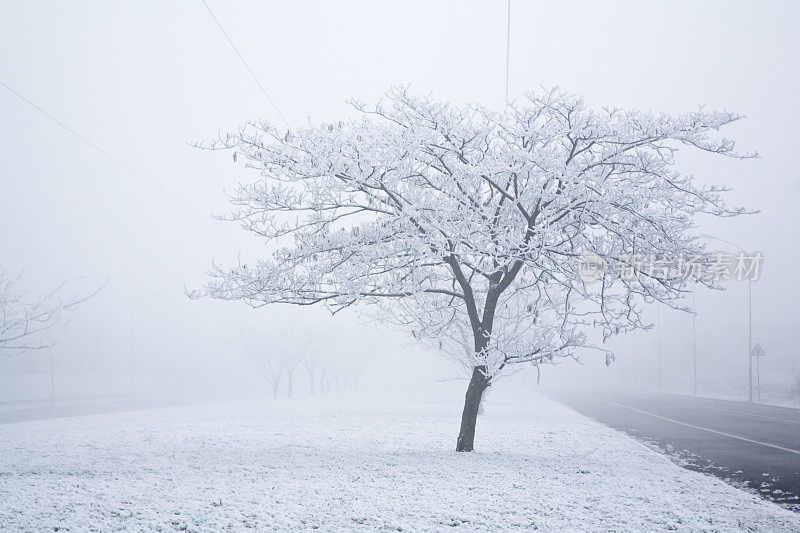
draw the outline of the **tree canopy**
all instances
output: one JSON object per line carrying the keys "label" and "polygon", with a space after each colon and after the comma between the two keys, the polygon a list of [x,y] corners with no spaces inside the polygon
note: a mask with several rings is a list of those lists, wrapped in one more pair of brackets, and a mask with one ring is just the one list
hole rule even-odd
{"label": "tree canopy", "polygon": [[[280,247],[271,257],[229,268],[216,266],[204,293],[221,299],[242,299],[255,306],[276,303],[307,305],[322,303],[334,311],[357,304],[373,305],[378,317],[409,327],[417,338],[439,342],[458,337],[466,327],[472,335],[473,361],[488,378],[510,363],[529,362],[536,364],[572,354],[587,343],[582,326],[601,328],[604,337],[643,326],[641,304],[652,300],[675,304],[688,282],[670,265],[658,269],[632,264],[631,257],[670,258],[703,254],[704,246],[692,232],[697,213],[728,217],[745,211],[728,207],[722,197],[725,187],[701,185],[675,168],[675,152],[681,146],[731,157],[751,157],[735,151],[733,142],[715,135],[720,128],[742,117],[731,112],[696,111],[675,116],[607,108],[595,112],[578,97],[556,89],[529,94],[498,112],[479,106],[461,107],[410,94],[405,88],[392,90],[375,106],[351,102],[361,115],[351,120],[281,131],[268,122],[251,122],[207,147],[230,149],[260,176],[254,182],[241,185],[229,197],[235,209],[230,218]],[[580,277],[579,259],[588,252],[607,265],[634,268],[635,276],[603,276],[594,284]]]}

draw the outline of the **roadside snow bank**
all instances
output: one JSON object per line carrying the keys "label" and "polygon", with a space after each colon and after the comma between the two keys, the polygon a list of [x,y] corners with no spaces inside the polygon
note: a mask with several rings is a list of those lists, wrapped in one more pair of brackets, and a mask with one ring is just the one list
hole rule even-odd
{"label": "roadside snow bank", "polygon": [[0,529],[86,529],[211,530],[256,528],[260,530],[465,530],[653,530],[716,531],[745,530],[800,531],[800,516],[704,475],[681,469],[667,458],[540,395],[513,398],[498,386],[478,424],[475,453],[461,455],[453,451],[459,421],[461,392],[447,391],[393,401],[348,397],[320,397],[300,404],[289,401],[244,401],[0,425]]}

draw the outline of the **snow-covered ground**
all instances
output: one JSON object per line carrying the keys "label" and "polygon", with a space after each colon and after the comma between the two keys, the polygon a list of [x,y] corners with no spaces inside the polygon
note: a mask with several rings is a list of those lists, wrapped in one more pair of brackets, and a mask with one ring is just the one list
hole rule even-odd
{"label": "snow-covered ground", "polygon": [[522,529],[639,531],[644,530],[724,531],[737,530],[800,531],[800,516],[708,476],[682,469],[663,456],[538,394],[504,393],[502,385],[489,397],[485,415],[480,416],[475,453],[459,454],[453,451],[462,397],[459,389],[443,385],[438,393],[408,394],[397,400],[348,396],[272,401],[250,400],[0,425],[0,529],[58,530],[210,530],[255,528],[259,530],[389,531]]}

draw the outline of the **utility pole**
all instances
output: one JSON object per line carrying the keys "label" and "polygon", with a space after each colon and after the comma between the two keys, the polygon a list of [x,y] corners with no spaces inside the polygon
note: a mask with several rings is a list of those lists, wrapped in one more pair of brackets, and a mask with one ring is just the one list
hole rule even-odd
{"label": "utility pole", "polygon": [[657,317],[658,341],[657,350],[658,358],[657,365],[658,387],[658,391],[662,393],[662,385],[661,362],[661,311],[660,306],[657,305]]}
{"label": "utility pole", "polygon": [[695,296],[695,288],[693,285],[692,290],[692,328],[693,350],[693,394],[696,396],[698,392],[697,387],[697,369],[696,346],[696,319]]}
{"label": "utility pole", "polygon": [[130,393],[133,397],[135,390],[135,384],[134,380],[135,370],[135,361],[133,345],[134,341],[134,328],[133,324],[134,316],[133,300],[130,304],[129,329],[129,356],[130,378]]}
{"label": "utility pole", "polygon": [[[753,381],[752,374],[752,351],[753,347],[752,342],[752,301],[751,297],[752,281],[752,277],[748,277],[748,361],[749,385],[748,389],[749,397],[749,401],[753,402],[752,381]],[[758,401],[760,401],[760,372],[759,374],[759,378]],[[758,358],[757,360],[757,366],[758,364]]]}
{"label": "utility pole", "polygon": [[507,7],[507,38],[506,69],[505,100],[505,104],[508,105],[509,97],[509,78],[510,56],[510,34],[511,12],[511,0],[508,0]]}
{"label": "utility pole", "polygon": [[51,407],[54,406],[54,368],[55,350],[50,349],[50,401]]}
{"label": "utility pole", "polygon": [[134,352],[134,345],[135,333],[134,326],[135,310],[135,305],[139,304],[145,300],[145,298],[150,298],[163,295],[163,292],[159,291],[154,293],[141,295],[135,298],[131,298],[129,301],[129,355],[130,385],[129,383],[131,397],[135,395],[135,386],[136,356]]}
{"label": "utility pole", "polygon": [[[751,299],[752,277],[748,277],[748,346],[747,350],[748,366],[748,401],[753,402],[753,393],[752,352],[753,347],[752,342],[752,310]],[[715,240],[729,244],[739,249],[744,254],[746,254],[745,250],[737,244],[730,241],[706,234],[702,234],[701,237],[709,239]]]}
{"label": "utility pole", "polygon": [[632,332],[633,336],[633,348],[634,370],[634,383],[638,383],[638,372],[637,349],[636,336],[635,332]]}

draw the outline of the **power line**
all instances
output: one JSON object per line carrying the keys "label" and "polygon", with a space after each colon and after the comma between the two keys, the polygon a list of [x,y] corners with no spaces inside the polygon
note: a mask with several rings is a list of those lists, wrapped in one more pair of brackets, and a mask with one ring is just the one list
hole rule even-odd
{"label": "power line", "polygon": [[0,84],[10,92],[34,109],[78,139],[82,142],[149,186],[174,200],[186,208],[208,219],[208,215],[199,210],[172,193],[150,180],[115,157],[79,133],[8,85],[0,80]]}
{"label": "power line", "polygon": [[201,0],[212,18],[249,73],[267,100],[272,106],[288,128],[290,127],[288,122],[275,103],[269,95],[241,53],[227,33],[211,9],[206,0]]}
{"label": "power line", "polygon": [[508,104],[509,94],[509,77],[510,55],[510,34],[511,12],[511,0],[508,0],[507,9],[507,36],[506,73],[505,96],[505,100]]}

